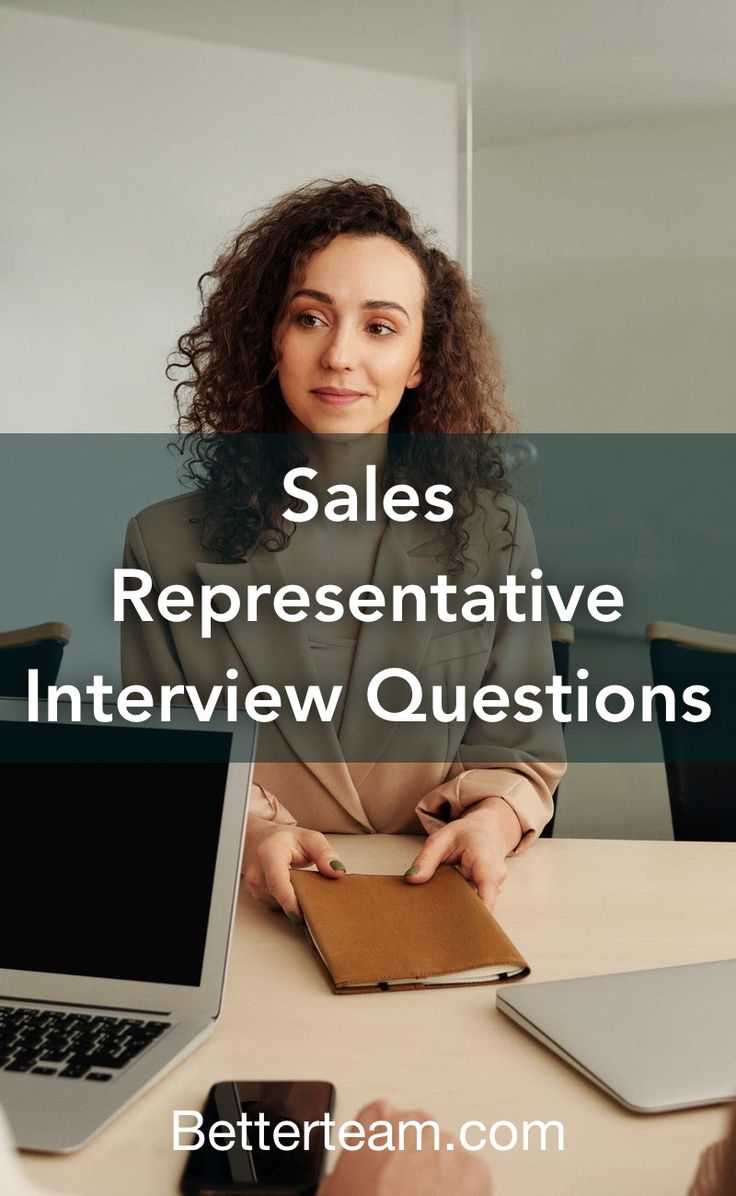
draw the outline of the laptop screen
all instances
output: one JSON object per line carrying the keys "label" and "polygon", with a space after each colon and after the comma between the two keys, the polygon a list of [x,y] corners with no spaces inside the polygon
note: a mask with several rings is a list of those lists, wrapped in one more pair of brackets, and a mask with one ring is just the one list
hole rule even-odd
{"label": "laptop screen", "polygon": [[20,723],[0,720],[0,760],[3,782],[2,819],[3,862],[0,871],[0,968],[179,985],[198,986],[200,982],[232,736],[224,731]]}

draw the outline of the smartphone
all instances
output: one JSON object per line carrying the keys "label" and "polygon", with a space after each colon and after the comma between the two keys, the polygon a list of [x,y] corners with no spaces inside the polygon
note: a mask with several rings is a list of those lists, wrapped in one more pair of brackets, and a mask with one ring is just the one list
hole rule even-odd
{"label": "smartphone", "polygon": [[[202,1146],[190,1152],[181,1183],[181,1192],[188,1196],[252,1196],[261,1193],[273,1196],[313,1196],[322,1176],[325,1157],[326,1130],[318,1126],[310,1131],[307,1142],[301,1128],[310,1123],[326,1123],[334,1108],[335,1089],[330,1083],[319,1081],[230,1081],[216,1084],[210,1091],[203,1112],[201,1131],[206,1137]],[[218,1121],[236,1127],[235,1139],[229,1150],[218,1149],[210,1144],[209,1130]],[[282,1130],[279,1145],[274,1141],[274,1129],[281,1123],[292,1123],[300,1129],[299,1135]],[[245,1130],[236,1124],[244,1118]],[[228,1140],[219,1137],[220,1145]]]}

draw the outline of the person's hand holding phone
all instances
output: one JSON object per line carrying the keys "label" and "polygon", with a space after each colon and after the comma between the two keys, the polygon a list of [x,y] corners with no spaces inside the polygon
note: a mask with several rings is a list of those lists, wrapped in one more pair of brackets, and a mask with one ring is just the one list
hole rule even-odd
{"label": "person's hand holding phone", "polygon": [[345,874],[346,869],[323,833],[293,825],[285,825],[252,816],[248,821],[243,860],[243,877],[251,893],[255,899],[274,908],[281,908],[293,923],[301,921],[301,911],[290,878],[290,868],[302,868],[315,864],[321,874],[334,880]]}
{"label": "person's hand holding phone", "polygon": [[[492,1178],[487,1165],[476,1155],[465,1151],[451,1134],[440,1130],[439,1141],[440,1149],[418,1149],[415,1137],[409,1133],[405,1135],[404,1149],[377,1151],[364,1146],[358,1151],[342,1152],[334,1170],[320,1185],[317,1196],[418,1196],[446,1196],[450,1193],[460,1193],[464,1196],[493,1196]],[[433,1121],[430,1114],[423,1110],[396,1110],[386,1100],[378,1100],[361,1109],[356,1118],[368,1133],[372,1124],[378,1121],[390,1123],[394,1144],[399,1140],[399,1121]]]}

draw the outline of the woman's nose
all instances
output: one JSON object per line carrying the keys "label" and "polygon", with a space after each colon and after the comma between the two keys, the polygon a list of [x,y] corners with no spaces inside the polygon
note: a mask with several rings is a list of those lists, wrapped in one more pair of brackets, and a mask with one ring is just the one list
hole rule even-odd
{"label": "woman's nose", "polygon": [[356,361],[357,347],[354,336],[346,326],[336,326],[331,332],[323,348],[321,363],[326,370],[336,373],[354,368]]}

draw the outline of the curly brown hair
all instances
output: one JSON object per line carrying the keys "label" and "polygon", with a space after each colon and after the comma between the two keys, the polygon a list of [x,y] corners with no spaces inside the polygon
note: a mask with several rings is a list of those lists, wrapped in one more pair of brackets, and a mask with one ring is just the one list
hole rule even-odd
{"label": "curly brown hair", "polygon": [[389,449],[381,480],[384,488],[407,477],[430,484],[441,479],[453,487],[455,515],[443,528],[452,571],[460,571],[468,538],[464,524],[475,509],[478,486],[497,494],[506,490],[503,462],[492,436],[512,430],[512,421],[503,399],[503,378],[493,338],[485,323],[481,303],[471,289],[461,267],[418,231],[409,212],[384,185],[349,180],[315,180],[279,198],[252,222],[240,230],[197,284],[202,306],[199,321],[179,338],[166,372],[170,380],[182,375],[174,390],[184,451],[190,451],[186,475],[202,492],[207,544],[227,560],[240,560],[258,544],[277,552],[290,542],[280,514],[286,506],[282,484],[285,471],[305,459],[290,437],[274,437],[264,453],[264,438],[250,434],[287,432],[289,413],[279,388],[274,340],[291,288],[300,278],[310,256],[341,234],[389,237],[413,255],[425,279],[420,385],[406,390],[390,424]]}

